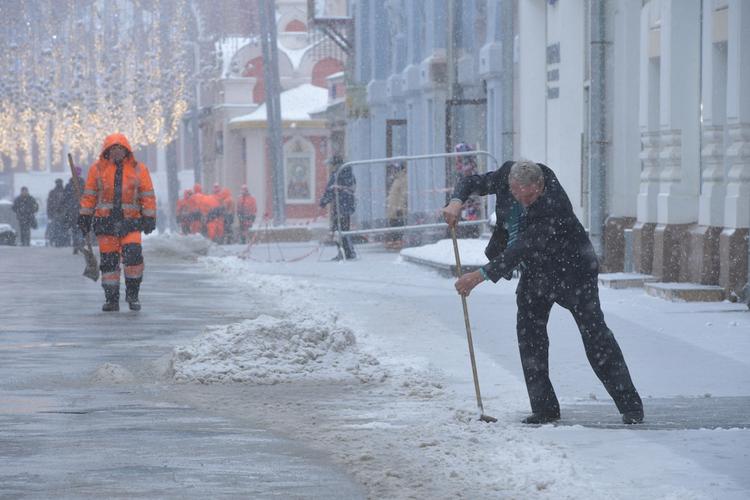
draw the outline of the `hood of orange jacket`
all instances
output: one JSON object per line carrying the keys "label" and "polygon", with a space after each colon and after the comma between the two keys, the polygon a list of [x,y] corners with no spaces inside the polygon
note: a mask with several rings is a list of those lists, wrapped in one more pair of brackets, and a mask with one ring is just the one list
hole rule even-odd
{"label": "hood of orange jacket", "polygon": [[114,133],[107,136],[104,141],[100,155],[100,159],[104,159],[104,153],[111,147],[115,145],[119,145],[125,148],[132,156],[132,148],[128,140],[124,134],[118,133]]}

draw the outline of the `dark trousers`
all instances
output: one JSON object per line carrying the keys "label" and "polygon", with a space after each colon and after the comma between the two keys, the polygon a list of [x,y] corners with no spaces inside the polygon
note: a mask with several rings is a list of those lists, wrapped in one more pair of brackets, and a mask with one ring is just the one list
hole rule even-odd
{"label": "dark trousers", "polygon": [[30,246],[30,237],[31,223],[19,222],[20,236],[20,242],[21,246]]}
{"label": "dark trousers", "polygon": [[[335,233],[339,228],[339,223],[340,225],[341,231],[350,231],[350,214],[337,216],[334,213],[331,223],[331,228]],[[346,259],[351,259],[356,257],[356,253],[353,246],[350,236],[343,236],[341,246],[343,247],[339,249],[339,253],[340,255],[343,248],[343,252]]]}
{"label": "dark trousers", "polygon": [[517,333],[521,360],[532,412],[536,413],[558,415],[561,410],[549,377],[548,358],[549,343],[547,325],[551,308],[556,303],[569,310],[573,316],[579,329],[589,363],[621,413],[642,409],[642,402],[633,384],[621,350],[613,334],[605,323],[599,300],[598,289],[598,279],[595,274],[570,284],[550,284],[548,279],[523,272],[517,291]]}

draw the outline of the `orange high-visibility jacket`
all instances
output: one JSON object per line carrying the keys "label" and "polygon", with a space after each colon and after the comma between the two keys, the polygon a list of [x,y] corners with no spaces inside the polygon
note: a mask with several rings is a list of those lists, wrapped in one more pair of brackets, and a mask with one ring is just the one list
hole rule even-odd
{"label": "orange high-visibility jacket", "polygon": [[235,209],[235,205],[232,197],[231,192],[228,188],[225,188],[220,192],[219,197],[221,200],[225,210],[225,214],[234,214]]}
{"label": "orange high-visibility jacket", "polygon": [[252,195],[248,194],[242,194],[238,200],[237,209],[238,216],[243,217],[255,216],[257,212],[257,208],[256,199]]}
{"label": "orange high-visibility jacket", "polygon": [[[119,233],[123,235],[129,232],[140,230],[140,217],[156,217],[156,200],[153,186],[148,169],[144,164],[136,162],[132,154],[132,149],[126,137],[122,134],[112,134],[105,139],[100,157],[90,168],[83,194],[80,201],[80,215],[94,215],[93,227],[95,234],[112,234]],[[104,158],[104,154],[107,149],[116,144],[124,147],[131,153],[123,160],[122,180],[116,186],[116,163]],[[112,212],[114,207],[116,190],[121,193],[122,221],[116,221]]]}

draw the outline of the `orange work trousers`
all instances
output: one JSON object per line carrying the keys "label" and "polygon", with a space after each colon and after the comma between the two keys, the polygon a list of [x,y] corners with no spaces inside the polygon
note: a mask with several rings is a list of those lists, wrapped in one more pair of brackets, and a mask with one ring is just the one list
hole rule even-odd
{"label": "orange work trousers", "polygon": [[207,227],[207,235],[209,239],[215,242],[219,243],[222,241],[224,234],[224,223],[223,218],[216,218],[208,221],[206,225]]}
{"label": "orange work trousers", "polygon": [[143,275],[144,265],[142,257],[141,244],[142,239],[140,231],[133,231],[122,237],[111,235],[98,235],[97,238],[100,250],[102,278],[102,285],[119,285],[120,279],[120,259],[124,265],[124,274],[126,279],[141,279]]}

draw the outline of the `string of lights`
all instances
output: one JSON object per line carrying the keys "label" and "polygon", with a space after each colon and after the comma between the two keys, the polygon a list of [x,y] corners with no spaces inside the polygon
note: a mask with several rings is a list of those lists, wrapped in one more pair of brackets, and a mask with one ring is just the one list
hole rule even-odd
{"label": "string of lights", "polygon": [[59,164],[67,151],[78,157],[87,157],[98,152],[103,137],[115,131],[126,133],[135,148],[155,144],[164,146],[175,139],[182,118],[189,106],[189,63],[186,51],[190,10],[187,0],[33,0],[22,2],[0,0],[0,58],[0,155],[7,161],[0,161],[0,172],[7,163],[13,168],[38,169],[48,161]]}

